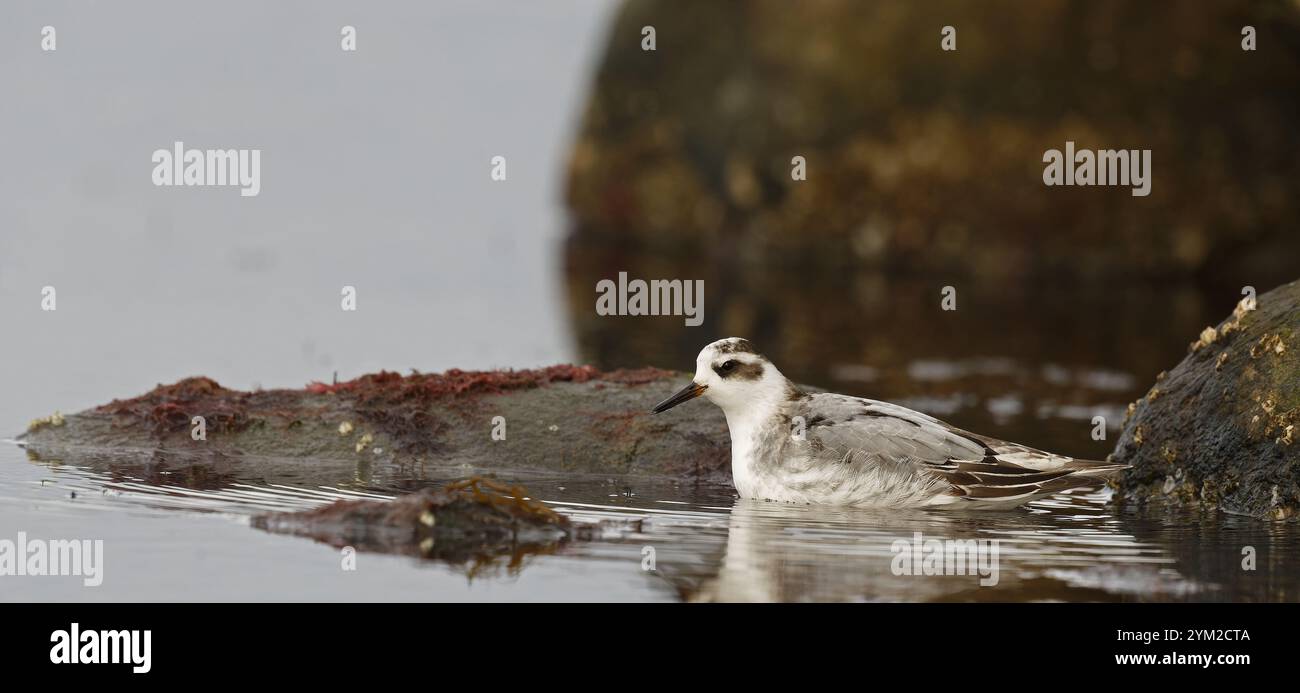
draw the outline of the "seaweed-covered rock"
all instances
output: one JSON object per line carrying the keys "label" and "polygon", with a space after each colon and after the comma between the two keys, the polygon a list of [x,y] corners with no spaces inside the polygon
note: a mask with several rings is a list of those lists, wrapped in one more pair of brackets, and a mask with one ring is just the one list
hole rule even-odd
{"label": "seaweed-covered rock", "polygon": [[472,477],[434,489],[425,489],[390,501],[372,500],[338,501],[330,505],[308,511],[262,515],[253,519],[253,526],[273,532],[307,536],[327,544],[364,551],[413,555],[467,566],[471,577],[496,564],[498,557],[509,556],[508,570],[517,571],[530,554],[550,553],[565,542],[584,535],[577,526],[539,501],[532,500],[522,486],[508,486],[486,478]]}
{"label": "seaweed-covered rock", "polygon": [[1230,317],[1217,326],[1207,327],[1190,347],[1188,357],[1159,379],[1144,397],[1130,406],[1122,436],[1111,459],[1134,466],[1120,481],[1124,497],[1140,501],[1165,501],[1177,504],[1199,504],[1276,519],[1292,518],[1300,508],[1300,280],[1259,296],[1254,307],[1244,298]]}
{"label": "seaweed-covered rock", "polygon": [[[539,470],[570,473],[637,474],[729,481],[729,439],[724,418],[715,407],[703,407],[692,417],[651,417],[649,408],[684,384],[689,375],[654,369],[603,371],[585,366],[559,365],[541,369],[399,374],[383,372],[333,384],[313,383],[304,388],[237,392],[199,376],[79,413],[35,420],[20,440],[34,454],[58,459],[72,449],[137,450],[210,459],[266,469],[268,481],[294,466],[340,460],[377,465],[431,464],[469,469]],[[202,436],[197,433],[196,417],[202,417]]]}
{"label": "seaweed-covered rock", "polygon": [[[1300,98],[1300,6],[1268,0],[1234,0],[1212,3],[1134,3],[1121,0],[878,2],[683,2],[679,0],[628,0],[617,14],[571,158],[567,195],[579,240],[615,239],[637,247],[736,264],[874,268],[973,276],[1101,277],[1198,276],[1272,284],[1290,279],[1300,243],[1292,222],[1300,213],[1300,162],[1291,146]],[[1046,187],[1042,180],[1044,151],[1064,148],[1070,140],[1080,149],[1150,149],[1154,174],[1149,197],[1133,197],[1127,187]],[[1257,51],[1241,50],[1241,26],[1257,31]],[[940,50],[941,29],[955,27],[957,51]],[[646,25],[656,28],[656,51],[641,49]],[[805,158],[806,181],[791,178],[796,156]]]}

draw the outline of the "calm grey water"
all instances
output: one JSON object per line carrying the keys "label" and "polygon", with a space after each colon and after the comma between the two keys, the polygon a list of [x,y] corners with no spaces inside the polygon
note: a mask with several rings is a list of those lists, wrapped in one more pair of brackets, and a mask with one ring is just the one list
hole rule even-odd
{"label": "calm grey water", "polygon": [[[339,549],[309,540],[270,534],[248,527],[254,513],[311,508],[341,498],[383,498],[396,491],[387,484],[439,484],[456,471],[425,470],[417,476],[392,470],[321,469],[311,461],[280,461],[275,481],[234,481],[217,488],[194,488],[178,460],[158,461],[175,475],[134,476],[137,461],[112,455],[74,466],[54,460],[31,461],[17,445],[0,447],[0,526],[36,539],[103,539],[103,585],[86,588],[79,577],[0,577],[5,600],[38,600],[663,601],[999,601],[1024,600],[1151,601],[1288,601],[1297,599],[1297,534],[1293,526],[1222,515],[1120,513],[1107,506],[1106,490],[1060,495],[1015,512],[962,514],[933,511],[873,511],[737,501],[728,486],[689,485],[650,479],[601,479],[518,474],[536,496],[576,520],[607,525],[599,540],[571,543],[552,554],[531,556],[512,568],[504,561],[474,570],[427,559],[358,553],[355,570],[345,570]],[[974,568],[958,575],[898,574],[899,541],[909,546],[919,532],[922,540],[997,542],[996,571]],[[1245,546],[1256,552],[1256,570],[1240,568]],[[302,465],[301,483],[291,482],[293,464]],[[316,483],[333,473],[334,483]]]}
{"label": "calm grey water", "polygon": [[[605,365],[687,366],[695,337],[673,350],[650,345],[632,330],[584,347],[571,334],[575,315],[560,268],[562,168],[613,3],[591,0],[538,3],[266,3],[234,0],[200,8],[158,1],[116,5],[50,2],[0,6],[0,152],[0,326],[0,437],[19,433],[33,417],[82,409],[190,375],[207,374],[228,387],[289,387],[377,370],[525,367],[591,356]],[[686,486],[655,480],[512,475],[556,508],[580,520],[611,522],[608,535],[471,578],[458,566],[366,553],[346,572],[334,547],[249,528],[252,515],[454,479],[457,471],[312,467],[283,460],[276,480],[252,474],[207,489],[181,475],[140,473],[153,459],[36,460],[7,442],[0,445],[0,538],[103,539],[104,583],[89,589],[76,577],[0,577],[0,600],[1117,600],[1297,600],[1300,546],[1294,527],[1229,516],[1116,512],[1102,491],[1061,496],[1017,512],[978,515],[856,511],[737,502],[728,486]],[[784,355],[786,371],[811,384],[894,399],[984,432],[1081,455],[1104,456],[1112,443],[1088,438],[1092,414],[1116,415],[1177,351],[1121,366],[1148,341],[1138,332],[1103,359],[1090,346],[1058,364],[1050,349],[1005,355],[952,344],[944,352],[879,362],[826,347]],[[262,195],[243,199],[231,190],[154,188],[149,154],[177,140],[200,147],[261,147]],[[978,576],[897,576],[893,547],[920,532],[927,539],[998,540],[999,582],[981,588]],[[509,181],[491,184],[487,164],[497,153],[509,157]],[[359,52],[338,51],[341,25],[358,26]],[[59,51],[36,50],[41,25],[58,27]],[[1143,324],[1155,316],[1114,307],[1107,321]],[[338,310],[343,285],[358,287],[358,312]],[[58,290],[58,311],[39,310],[41,287]],[[1241,570],[1243,548],[1254,548],[1257,570]],[[1051,334],[1050,326],[1020,323],[1023,334]],[[1192,327],[1214,321],[1217,310],[1187,320]]]}

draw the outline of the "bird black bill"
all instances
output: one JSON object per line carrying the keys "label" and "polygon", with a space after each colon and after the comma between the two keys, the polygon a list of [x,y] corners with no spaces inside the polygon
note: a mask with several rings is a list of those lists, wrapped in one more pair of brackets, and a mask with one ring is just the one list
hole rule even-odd
{"label": "bird black bill", "polygon": [[693,382],[674,394],[657,405],[652,409],[652,413],[661,413],[682,403],[700,396],[707,388],[707,386],[697,384]]}

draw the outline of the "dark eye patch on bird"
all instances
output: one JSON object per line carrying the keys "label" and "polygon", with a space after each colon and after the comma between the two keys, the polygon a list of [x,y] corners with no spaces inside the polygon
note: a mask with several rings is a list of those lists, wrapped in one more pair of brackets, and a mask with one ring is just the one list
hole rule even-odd
{"label": "dark eye patch on bird", "polygon": [[[764,370],[762,363],[757,362],[751,363],[736,361],[729,361],[725,363],[715,366],[714,370],[723,378],[748,381],[757,380],[762,377]],[[733,362],[735,365],[728,367],[726,366]]]}

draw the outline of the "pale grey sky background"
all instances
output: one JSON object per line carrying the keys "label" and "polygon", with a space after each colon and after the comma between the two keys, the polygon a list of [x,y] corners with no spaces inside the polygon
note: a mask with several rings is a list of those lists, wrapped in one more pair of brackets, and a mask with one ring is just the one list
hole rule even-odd
{"label": "pale grey sky background", "polygon": [[[372,2],[179,2],[6,2],[0,5],[0,352],[0,435],[15,435],[31,417],[95,405],[190,375],[206,374],[231,387],[296,387],[312,379],[347,378],[383,368],[394,370],[530,366],[572,359],[558,268],[558,242],[566,229],[561,199],[564,165],[614,3],[600,0]],[[151,153],[180,140],[195,148],[261,148],[263,189],[258,197],[241,197],[237,188],[154,187]],[[507,156],[509,181],[490,181],[490,158]],[[340,311],[340,288],[357,286],[358,312]],[[340,51],[340,27],[357,27],[358,52]],[[57,312],[40,311],[41,287],[57,288]],[[40,50],[41,27],[57,29],[58,51]]]}

